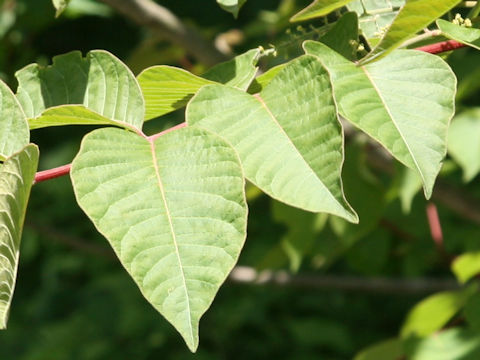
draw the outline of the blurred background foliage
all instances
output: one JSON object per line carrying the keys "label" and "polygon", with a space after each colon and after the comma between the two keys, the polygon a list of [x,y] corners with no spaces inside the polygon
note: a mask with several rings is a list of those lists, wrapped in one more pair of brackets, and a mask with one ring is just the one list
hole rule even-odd
{"label": "blurred background foliage", "polygon": [[[300,284],[242,284],[227,280],[201,323],[201,342],[197,355],[190,354],[179,335],[143,298],[108,246],[76,204],[68,176],[36,185],[33,189],[22,242],[19,272],[8,329],[0,333],[0,356],[1,360],[191,359],[351,359],[365,347],[398,336],[410,309],[433,290],[420,288],[410,293],[394,287],[397,280],[413,281],[426,278],[443,281],[445,290],[452,290],[457,284],[449,265],[456,256],[480,251],[480,225],[439,202],[438,210],[443,230],[443,244],[432,241],[426,212],[427,202],[419,192],[417,182],[399,165],[389,166],[387,172],[371,164],[368,155],[372,148],[364,136],[355,133],[347,139],[344,181],[346,195],[361,217],[360,225],[353,225],[334,217],[308,213],[279,204],[248,185],[250,213],[247,242],[238,264],[260,270],[286,270],[294,274],[316,276],[320,279],[333,275],[341,279],[357,279],[360,288],[352,289],[339,286],[304,286]],[[186,50],[159,39],[104,4],[93,0],[72,0],[67,10],[58,19],[50,0],[0,0],[0,77],[16,90],[15,71],[30,63],[48,64],[53,56],[73,50],[105,49],[120,57],[136,74],[150,65],[167,64],[182,67],[194,73],[202,73],[207,67],[195,61]],[[300,54],[302,40],[316,37],[327,19],[314,20],[300,26],[288,22],[291,16],[309,4],[308,0],[277,0],[247,1],[236,20],[213,0],[193,1],[164,0],[159,2],[211,41],[223,42],[224,50],[236,55],[260,45],[267,49],[274,45],[279,55],[262,59],[261,68],[265,70]],[[443,343],[460,350],[441,359],[478,359],[480,339],[480,297],[475,287],[471,296],[457,307],[442,302],[437,309],[441,313],[450,309],[454,313],[439,326],[452,329],[439,333]],[[92,128],[79,126],[34,130],[31,138],[41,149],[41,170],[69,163],[77,152],[81,137]],[[479,105],[480,92],[479,51],[462,49],[444,56],[459,78],[458,113]],[[480,192],[477,174],[465,184],[461,167],[448,157],[440,180],[479,206]],[[407,340],[405,347],[415,359],[437,359],[432,338],[419,339],[414,336]],[[147,123],[148,132],[159,131],[183,120],[182,110]],[[403,359],[402,350],[395,356],[398,340],[389,340],[376,350],[382,359]],[[392,285],[383,290],[361,285],[379,277]],[[435,313],[423,322],[434,321]],[[473,275],[479,271],[473,261]],[[374,359],[360,355],[357,359]]]}

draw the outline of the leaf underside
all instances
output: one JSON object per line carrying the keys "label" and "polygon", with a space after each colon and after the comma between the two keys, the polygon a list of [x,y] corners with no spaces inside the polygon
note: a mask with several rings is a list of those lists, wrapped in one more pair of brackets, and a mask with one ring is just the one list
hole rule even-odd
{"label": "leaf underside", "polygon": [[[144,115],[144,101],[139,85],[128,67],[110,53],[100,50],[95,50],[88,53],[86,57],[82,58],[81,53],[77,51],[54,57],[52,66],[42,67],[33,63],[15,73],[19,83],[17,97],[25,112],[27,117],[31,119],[34,128],[59,125],[52,117],[56,111],[63,111],[58,106],[65,105],[75,105],[89,110],[79,110],[80,114],[76,117],[74,111],[68,121],[60,121],[60,124],[110,124],[114,123],[121,126],[138,129],[142,127]],[[49,115],[45,119],[41,116],[44,111],[51,108]]]}
{"label": "leaf underside", "polygon": [[152,141],[121,129],[108,128],[93,131],[84,138],[80,152],[72,163],[71,177],[78,203],[99,230],[109,241],[126,270],[133,278],[146,298],[181,334],[191,350],[195,351],[198,345],[198,324],[200,318],[210,305],[218,289],[236,263],[245,239],[247,210],[244,191],[244,178],[238,158],[234,150],[219,137],[200,129],[185,128],[173,131]]}
{"label": "leaf underside", "polygon": [[36,146],[31,144],[26,146],[24,149],[8,158],[3,164],[0,164],[0,329],[6,328],[9,311],[16,280],[20,242],[25,214],[31,188],[37,167],[39,153]]}
{"label": "leaf underside", "polygon": [[441,167],[446,151],[446,142],[447,130],[454,111],[454,102],[456,87],[456,78],[449,66],[437,56],[414,50],[398,50],[386,58],[377,62],[358,67],[323,44],[307,40],[303,45],[307,53],[317,56],[330,73],[340,114],[380,143],[396,158],[405,165],[418,173],[422,180],[426,197],[430,198],[436,177]]}
{"label": "leaf underside", "polygon": [[225,138],[238,151],[247,178],[269,195],[287,204],[315,212],[327,212],[343,217],[352,222],[358,221],[357,216],[344,197],[340,175],[343,158],[343,134],[337,116],[328,74],[316,58],[309,56],[302,56],[283,68],[258,95],[253,96],[242,91],[222,85],[209,85],[204,87],[196,94],[187,107],[186,117],[188,124],[207,129]]}

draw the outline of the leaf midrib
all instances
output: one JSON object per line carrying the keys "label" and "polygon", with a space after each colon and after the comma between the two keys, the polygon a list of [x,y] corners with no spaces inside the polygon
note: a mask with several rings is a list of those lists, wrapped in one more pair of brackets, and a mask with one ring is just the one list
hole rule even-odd
{"label": "leaf midrib", "polygon": [[191,315],[190,302],[186,281],[185,275],[180,255],[177,241],[175,232],[173,226],[172,218],[170,212],[165,194],[164,186],[160,176],[156,153],[155,148],[154,140],[150,139],[146,139],[150,142],[150,148],[153,161],[154,168],[158,186],[161,193],[162,198],[165,208],[166,215],[168,220],[170,230],[175,248],[175,253],[176,253],[182,280],[183,286],[185,292],[187,307],[187,314],[189,326],[191,344],[194,345],[194,339],[193,332]]}

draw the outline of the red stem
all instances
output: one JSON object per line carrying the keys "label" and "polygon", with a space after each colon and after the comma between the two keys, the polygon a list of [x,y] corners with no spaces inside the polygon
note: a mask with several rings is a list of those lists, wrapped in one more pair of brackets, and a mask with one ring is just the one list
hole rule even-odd
{"label": "red stem", "polygon": [[[415,49],[418,50],[434,54],[454,50],[460,48],[467,46],[466,45],[453,40],[450,40],[417,48]],[[70,170],[71,164],[67,164],[59,167],[43,171],[37,173],[35,177],[35,183],[41,182],[68,174]],[[153,135],[147,138],[150,141],[154,140],[163,135],[171,131],[188,126],[185,122],[180,124],[156,134]],[[441,228],[440,230],[440,237],[441,235]],[[432,231],[432,238],[433,236],[433,229]],[[428,207],[427,212],[428,214]]]}
{"label": "red stem", "polygon": [[420,47],[416,48],[416,50],[427,52],[432,54],[436,54],[448,51],[454,50],[459,48],[466,47],[466,45],[462,43],[458,42],[454,40],[447,40],[449,41],[445,41],[433,44]]}

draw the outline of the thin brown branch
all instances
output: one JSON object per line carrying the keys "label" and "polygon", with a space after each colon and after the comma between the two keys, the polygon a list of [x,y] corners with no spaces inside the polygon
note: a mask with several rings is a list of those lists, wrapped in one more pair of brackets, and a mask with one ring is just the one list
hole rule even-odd
{"label": "thin brown branch", "polygon": [[133,21],[139,25],[147,28],[155,34],[168,41],[181,47],[200,61],[206,65],[211,66],[228,59],[228,57],[215,47],[213,43],[205,39],[201,34],[185,24],[168,9],[150,0],[101,0],[129,19]]}
{"label": "thin brown branch", "polygon": [[459,288],[458,283],[452,279],[423,278],[407,279],[402,279],[371,277],[370,278],[362,277],[330,275],[291,275],[284,271],[267,271],[257,272],[254,268],[238,266],[234,268],[229,277],[231,282],[255,285],[265,285],[288,286],[311,289],[332,290],[378,294],[395,295],[422,295],[429,294],[441,291],[454,290]]}

